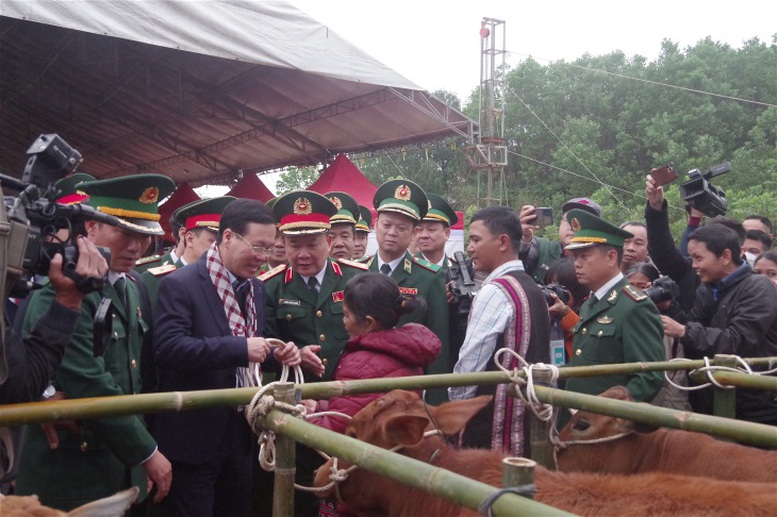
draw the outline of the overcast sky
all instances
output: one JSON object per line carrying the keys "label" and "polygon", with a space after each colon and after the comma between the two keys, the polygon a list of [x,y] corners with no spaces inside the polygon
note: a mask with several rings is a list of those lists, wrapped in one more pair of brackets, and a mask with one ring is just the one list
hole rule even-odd
{"label": "overcast sky", "polygon": [[412,81],[430,91],[444,89],[455,92],[463,100],[480,82],[480,47],[479,30],[484,16],[506,21],[506,49],[510,52],[508,63],[515,65],[530,55],[546,64],[545,59],[571,61],[585,53],[599,56],[619,49],[629,56],[640,54],[653,61],[658,55],[662,39],[667,38],[685,48],[708,36],[737,48],[745,41],[757,36],[768,45],[777,31],[777,3],[773,0],[741,0],[733,2],[702,2],[694,0],[654,0],[647,2],[632,2],[595,0],[591,2],[492,0],[395,0],[387,2],[360,0],[288,0],[295,6]]}

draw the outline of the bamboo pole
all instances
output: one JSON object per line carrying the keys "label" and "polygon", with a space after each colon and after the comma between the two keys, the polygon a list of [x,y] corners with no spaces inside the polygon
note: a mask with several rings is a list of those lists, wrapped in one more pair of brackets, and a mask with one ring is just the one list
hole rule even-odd
{"label": "bamboo pole", "polygon": [[[525,411],[530,411],[529,433],[530,441],[531,459],[543,466],[550,469],[554,469],[552,449],[549,441],[550,427],[551,423],[538,418],[530,408],[526,406]],[[552,376],[551,368],[536,368],[533,370],[534,380],[534,386],[540,386],[549,387]]]}
{"label": "bamboo pole", "polygon": [[[326,452],[348,462],[405,484],[476,510],[481,502],[498,488],[473,480],[452,472],[322,428],[276,410],[272,410],[260,421],[263,427],[272,429],[312,448]],[[498,516],[517,516],[570,515],[563,511],[514,494],[507,493],[498,498],[493,505],[494,514]],[[359,475],[357,471],[350,475]]]}
{"label": "bamboo pole", "polygon": [[[727,418],[735,418],[736,414],[736,388],[726,387],[719,387],[714,385],[713,412],[714,415]],[[716,354],[714,358],[714,365],[733,368],[737,367],[737,357],[732,355]]]}
{"label": "bamboo pole", "polygon": [[643,403],[635,403],[538,386],[534,388],[539,400],[545,403],[590,411],[595,413],[638,421],[655,425],[705,433],[761,447],[777,448],[777,433],[773,426],[684,411],[679,411]]}
{"label": "bamboo pole", "polygon": [[[739,388],[747,388],[773,391],[777,391],[777,377],[773,376],[757,375],[753,375],[729,371],[714,371],[710,373],[718,382],[722,384],[735,386]],[[698,372],[692,375],[692,379],[699,384],[709,382],[706,373]]]}
{"label": "bamboo pole", "polygon": [[503,459],[504,470],[503,473],[503,487],[507,488],[535,484],[535,470],[537,463],[531,459],[519,457],[509,457]]}
{"label": "bamboo pole", "polygon": [[[275,461],[273,504],[273,517],[294,517],[294,503],[296,464],[296,445],[294,439],[287,435],[276,436],[275,445],[276,452]],[[295,384],[286,382],[276,384],[273,389],[273,395],[277,401],[294,405],[295,401]]]}

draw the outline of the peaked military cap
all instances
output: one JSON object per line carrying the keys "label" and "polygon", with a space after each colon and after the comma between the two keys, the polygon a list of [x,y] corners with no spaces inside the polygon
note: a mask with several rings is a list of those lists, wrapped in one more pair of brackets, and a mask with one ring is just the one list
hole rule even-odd
{"label": "peaked military cap", "polygon": [[370,232],[372,223],[372,214],[369,208],[362,205],[358,205],[359,209],[359,215],[360,217],[355,227],[356,231]]}
{"label": "peaked military cap", "polygon": [[416,221],[420,221],[426,214],[428,209],[428,198],[422,188],[413,182],[405,179],[398,179],[385,182],[377,189],[373,199],[373,205],[378,213],[386,211],[399,213],[410,217]]}
{"label": "peaked military cap", "polygon": [[427,215],[422,219],[425,221],[436,221],[445,223],[449,227],[457,223],[458,221],[458,217],[453,209],[447,201],[439,195],[428,192],[427,197],[429,201]]}
{"label": "peaked military cap", "polygon": [[572,198],[562,205],[562,213],[566,213],[575,208],[584,210],[598,217],[601,217],[601,205],[588,198],[583,197],[579,198]]}
{"label": "peaked military cap", "polygon": [[94,181],[96,178],[89,174],[85,173],[75,173],[54,183],[53,187],[59,191],[56,198],[56,202],[62,204],[74,204],[84,202],[89,197],[84,193],[79,191],[77,185],[83,182]]}
{"label": "peaked military cap", "polygon": [[291,192],[279,197],[273,205],[272,211],[279,223],[278,227],[282,233],[288,235],[321,233],[329,230],[331,226],[330,219],[337,211],[337,207],[326,197],[316,192],[303,190]]}
{"label": "peaked military cap", "polygon": [[611,224],[594,215],[587,211],[580,209],[572,209],[567,215],[567,219],[574,232],[574,236],[570,244],[565,247],[566,250],[580,249],[603,244],[619,247],[623,247],[625,239],[633,238],[634,235]]}
{"label": "peaked military cap", "polygon": [[268,209],[272,211],[274,205],[278,198],[278,196],[275,196],[266,202],[265,204]]}
{"label": "peaked military cap", "polygon": [[230,196],[222,196],[220,197],[196,200],[179,208],[173,213],[173,217],[187,230],[192,230],[198,228],[204,228],[214,232],[218,232],[221,215],[225,207],[237,198]]}
{"label": "peaked military cap", "polygon": [[171,194],[175,187],[174,182],[168,177],[157,174],[142,174],[115,178],[83,182],[78,184],[78,188],[89,196],[88,203],[98,211],[115,216],[119,219],[119,226],[140,233],[150,235],[163,235],[164,231],[159,223],[160,216],[158,212],[158,202]]}
{"label": "peaked military cap", "polygon": [[341,191],[335,191],[324,194],[337,208],[338,210],[330,219],[331,224],[342,223],[350,223],[355,225],[359,216],[359,206],[353,197],[346,193]]}

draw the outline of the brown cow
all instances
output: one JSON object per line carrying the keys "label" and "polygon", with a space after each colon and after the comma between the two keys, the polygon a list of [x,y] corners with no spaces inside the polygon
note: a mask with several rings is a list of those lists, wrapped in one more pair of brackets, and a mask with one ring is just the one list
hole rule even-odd
{"label": "brown cow", "polygon": [[7,517],[121,517],[136,499],[139,491],[136,486],[108,497],[97,500],[74,509],[69,512],[65,512],[44,506],[39,501],[36,496],[0,496],[0,516]]}
{"label": "brown cow", "polygon": [[[582,411],[578,411],[559,434],[560,442],[593,440],[628,433],[624,437],[604,443],[567,445],[558,452],[558,466],[560,470],[623,474],[630,474],[646,472],[660,472],[709,477],[723,480],[777,482],[777,451],[768,451],[715,439],[705,434],[678,430],[659,429],[646,433],[637,432],[633,421]],[[617,385],[599,396],[622,400],[633,401],[626,388]]]}
{"label": "brown cow", "polygon": [[[740,515],[777,516],[777,484],[728,482],[659,473],[628,476],[559,473],[538,468],[536,472],[537,501],[581,515],[613,516],[632,515],[663,515],[675,517],[689,515],[722,516]],[[401,445],[400,453],[424,461],[432,460],[433,464],[495,486],[501,486],[503,454],[496,451],[471,449],[457,450],[452,448],[439,436],[423,438],[424,429],[431,425],[430,418],[443,433],[451,435],[462,429],[468,420],[490,401],[490,397],[481,397],[427,408],[414,392],[395,390],[368,405],[355,416],[346,429],[348,435],[385,448]],[[437,515],[456,516],[477,516],[475,512],[359,468],[340,484],[339,489],[344,503],[360,516],[385,515],[400,517]],[[315,486],[327,485],[332,459],[317,472]],[[330,497],[333,491],[319,496]]]}

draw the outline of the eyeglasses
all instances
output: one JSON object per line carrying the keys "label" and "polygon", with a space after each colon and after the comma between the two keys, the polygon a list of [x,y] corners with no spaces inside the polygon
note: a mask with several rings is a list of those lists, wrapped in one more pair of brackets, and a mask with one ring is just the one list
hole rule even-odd
{"label": "eyeglasses", "polygon": [[259,246],[255,246],[253,245],[237,232],[234,232],[236,236],[250,247],[253,254],[260,256],[265,256],[269,255],[272,251],[272,249]]}

